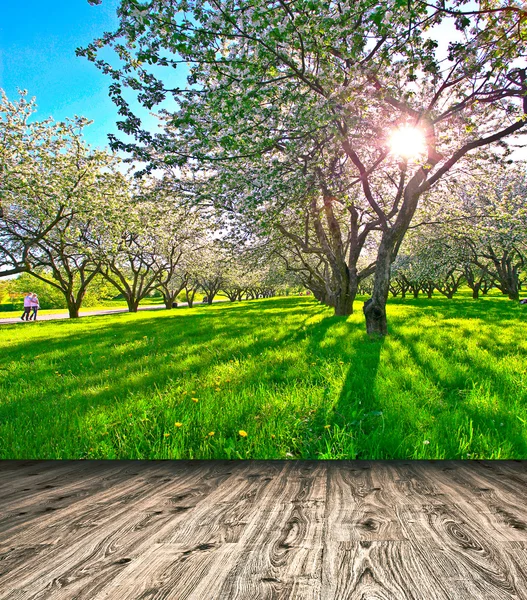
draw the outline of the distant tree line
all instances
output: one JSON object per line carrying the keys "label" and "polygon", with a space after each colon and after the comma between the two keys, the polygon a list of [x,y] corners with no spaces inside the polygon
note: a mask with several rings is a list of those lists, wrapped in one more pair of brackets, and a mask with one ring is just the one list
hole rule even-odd
{"label": "distant tree line", "polygon": [[0,276],[27,274],[52,289],[55,297],[62,297],[71,318],[78,317],[80,308],[92,290],[98,289],[89,300],[109,294],[108,289],[124,298],[131,313],[137,311],[140,300],[155,293],[162,294],[167,309],[171,309],[179,295],[184,293],[188,305],[192,307],[197,291],[203,291],[209,304],[222,289],[231,301],[272,296],[288,281],[284,271],[272,264],[262,264],[258,257],[242,249],[229,247],[218,234],[215,214],[206,208],[189,206],[153,177],[135,178],[123,173],[123,165],[115,155],[89,148],[83,140],[83,130],[88,121],[81,119],[59,123],[49,120],[40,122],[29,120],[36,109],[34,101],[26,101],[25,96],[13,103],[2,93],[0,104],[0,168]]}

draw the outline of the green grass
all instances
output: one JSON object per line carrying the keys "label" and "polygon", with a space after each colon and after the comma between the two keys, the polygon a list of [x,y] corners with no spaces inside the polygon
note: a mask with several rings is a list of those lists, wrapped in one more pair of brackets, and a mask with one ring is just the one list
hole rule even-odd
{"label": "green grass", "polygon": [[332,311],[309,298],[286,298],[160,311],[83,318],[78,321],[38,322],[29,326],[19,324],[0,327],[0,458],[12,458],[276,458],[331,459],[446,458],[527,459],[527,309],[498,296],[478,300],[441,298],[389,301],[390,336],[383,340],[370,340],[364,332],[362,302],[355,302],[356,314],[348,318],[332,316]]}

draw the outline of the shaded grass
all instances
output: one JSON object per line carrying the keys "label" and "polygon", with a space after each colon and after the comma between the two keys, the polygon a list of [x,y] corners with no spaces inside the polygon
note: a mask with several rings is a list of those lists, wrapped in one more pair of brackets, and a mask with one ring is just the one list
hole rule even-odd
{"label": "shaded grass", "polygon": [[0,327],[0,458],[415,458],[527,458],[527,332],[525,309],[500,297],[474,299],[391,300],[388,308],[391,335],[384,340],[370,340],[365,333],[360,301],[356,303],[356,314],[348,318],[332,316],[332,311],[307,298],[284,298],[155,312],[89,317],[76,321],[41,322]]}

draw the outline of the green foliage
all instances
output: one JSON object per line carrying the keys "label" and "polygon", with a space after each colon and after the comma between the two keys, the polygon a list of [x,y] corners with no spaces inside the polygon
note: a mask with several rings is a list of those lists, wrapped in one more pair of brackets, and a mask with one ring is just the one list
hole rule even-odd
{"label": "green foliage", "polygon": [[[19,302],[22,306],[22,295],[27,292],[36,293],[39,298],[40,305],[42,309],[59,309],[66,308],[66,301],[63,293],[59,290],[51,285],[28,274],[23,274],[9,282],[9,289],[12,293],[21,294]],[[92,282],[84,298],[83,305],[86,308],[100,305],[103,302],[110,299],[116,295],[116,291],[114,287],[103,279],[102,276],[96,276]]]}
{"label": "green foliage", "polygon": [[166,459],[180,458],[427,459],[527,459],[527,382],[525,309],[498,296],[475,301],[459,297],[449,301],[445,299],[393,301],[388,303],[392,335],[384,340],[370,340],[364,332],[360,309],[351,318],[331,317],[331,311],[306,298],[287,298],[155,312],[3,326],[0,348],[3,358],[0,374],[0,458],[123,458]]}
{"label": "green foliage", "polygon": [[36,293],[39,299],[41,309],[57,309],[66,307],[66,302],[63,294],[56,288],[28,274],[24,273],[10,282],[10,290],[14,293],[20,294],[20,305],[22,305],[22,297],[26,292]]}

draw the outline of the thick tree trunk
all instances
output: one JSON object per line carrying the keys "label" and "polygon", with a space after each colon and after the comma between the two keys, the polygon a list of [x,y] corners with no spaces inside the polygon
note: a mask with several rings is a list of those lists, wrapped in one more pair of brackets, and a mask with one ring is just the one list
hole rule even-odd
{"label": "thick tree trunk", "polygon": [[79,310],[80,310],[76,303],[74,301],[73,303],[68,301],[67,305],[70,319],[77,318],[79,318]]}
{"label": "thick tree trunk", "polygon": [[353,304],[358,291],[359,282],[356,268],[349,268],[344,264],[341,268],[338,279],[339,287],[334,297],[334,302],[335,316],[348,316],[353,314]]}
{"label": "thick tree trunk", "polygon": [[378,252],[372,297],[365,303],[363,309],[366,320],[367,333],[372,336],[383,336],[387,335],[387,327],[386,304],[389,292],[390,276],[392,257],[392,252],[391,243],[389,237],[385,235],[381,241]]}
{"label": "thick tree trunk", "polygon": [[83,299],[85,295],[85,290],[80,290],[78,293],[76,299],[73,293],[71,295],[66,295],[66,299],[69,316],[69,318],[79,318],[80,314],[79,314]]}
{"label": "thick tree trunk", "polygon": [[163,298],[165,306],[167,310],[170,310],[174,308],[173,306],[176,301],[177,293],[171,294],[164,292],[163,294]]}
{"label": "thick tree trunk", "polygon": [[513,266],[509,266],[507,276],[508,274],[508,295],[509,299],[519,302],[519,291],[520,287],[519,284],[519,280],[518,269]]}
{"label": "thick tree trunk", "polygon": [[126,298],[128,309],[128,311],[132,313],[136,313],[138,310],[139,300],[134,298]]}
{"label": "thick tree trunk", "polygon": [[334,311],[335,316],[348,316],[353,314],[353,304],[356,294],[351,293],[350,290],[341,290],[341,293],[335,298]]}

